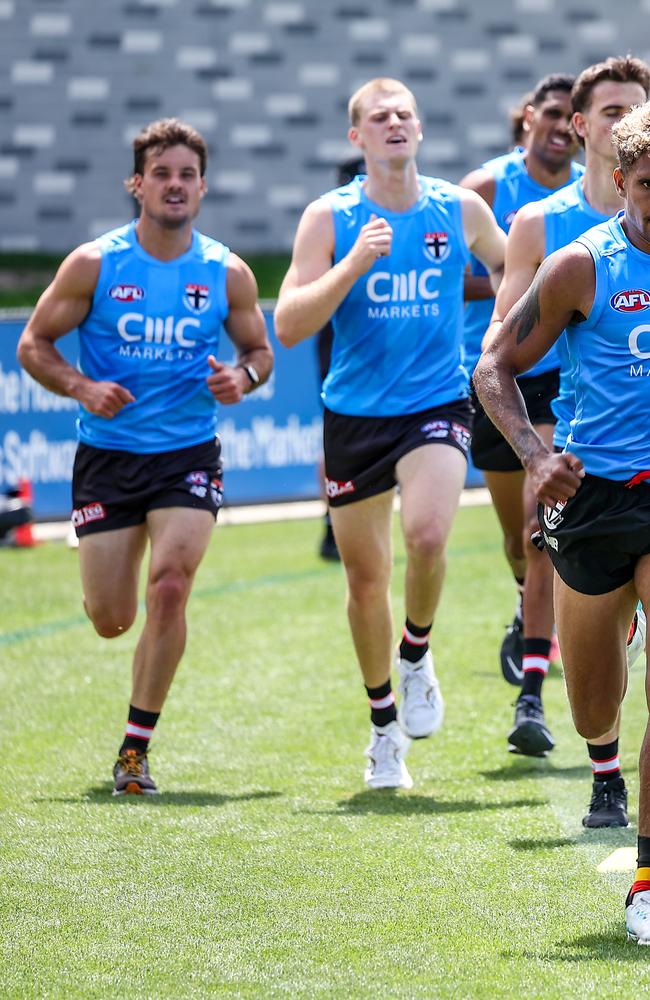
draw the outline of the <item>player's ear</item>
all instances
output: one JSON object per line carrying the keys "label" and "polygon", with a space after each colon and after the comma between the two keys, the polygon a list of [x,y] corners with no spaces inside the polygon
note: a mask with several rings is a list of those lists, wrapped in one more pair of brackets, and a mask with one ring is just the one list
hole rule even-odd
{"label": "player's ear", "polygon": [[531,104],[526,104],[523,110],[522,123],[522,130],[527,133],[530,132],[533,118],[535,111],[535,107]]}
{"label": "player's ear", "polygon": [[363,148],[358,129],[354,126],[350,126],[348,133],[348,138],[351,143],[359,148]]}
{"label": "player's ear", "polygon": [[613,172],[613,179],[617,192],[621,198],[625,198],[626,194],[625,187],[625,175],[618,165]]}
{"label": "player's ear", "polygon": [[586,132],[586,125],[584,117],[581,112],[575,112],[572,117],[571,122],[574,131],[580,138],[584,139]]}
{"label": "player's ear", "polygon": [[201,178],[200,193],[200,197],[203,198],[207,192],[207,183],[206,181],[205,176]]}
{"label": "player's ear", "polygon": [[142,202],[142,191],[141,191],[143,179],[142,174],[135,172],[129,180],[129,185],[128,190],[136,200],[140,203]]}

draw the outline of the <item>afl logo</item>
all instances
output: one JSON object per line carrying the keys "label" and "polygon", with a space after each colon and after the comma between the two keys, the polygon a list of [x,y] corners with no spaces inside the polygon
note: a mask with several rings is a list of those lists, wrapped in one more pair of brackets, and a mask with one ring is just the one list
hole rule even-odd
{"label": "afl logo", "polygon": [[562,512],[566,505],[566,501],[558,501],[554,507],[545,506],[543,510],[543,518],[544,526],[550,531],[557,529],[564,519]]}
{"label": "afl logo", "polygon": [[646,310],[650,307],[650,293],[642,289],[636,289],[618,292],[610,298],[610,306],[615,310],[627,313]]}
{"label": "afl logo", "polygon": [[108,294],[113,299],[124,302],[142,301],[145,297],[145,293],[144,289],[138,286],[125,284],[119,284],[111,287]]}

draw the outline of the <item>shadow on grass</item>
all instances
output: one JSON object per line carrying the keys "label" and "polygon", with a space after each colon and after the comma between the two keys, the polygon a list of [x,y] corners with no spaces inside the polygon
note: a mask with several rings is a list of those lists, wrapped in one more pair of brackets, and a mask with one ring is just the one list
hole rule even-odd
{"label": "shadow on grass", "polygon": [[[556,942],[551,951],[540,953],[530,949],[511,949],[501,952],[501,957],[508,959],[529,959],[538,962],[542,957],[545,961],[572,963],[582,963],[597,960],[605,962],[613,961],[647,965],[648,959],[647,949],[626,940],[624,921],[621,915],[621,922],[611,926],[611,930],[582,935]],[[598,970],[596,965],[594,971]]]}
{"label": "shadow on grass", "polygon": [[510,846],[516,851],[536,851],[547,849],[556,849],[570,846],[573,847],[580,843],[579,838],[561,837],[555,838],[542,838],[516,839],[509,842]]}
{"label": "shadow on grass", "polygon": [[582,778],[587,781],[591,778],[589,763],[562,768],[556,767],[544,758],[522,758],[518,755],[512,755],[509,765],[494,769],[479,772],[481,776],[490,780],[512,782],[532,777]]}
{"label": "shadow on grass", "polygon": [[112,787],[109,782],[104,785],[91,787],[82,795],[55,797],[39,797],[32,801],[39,802],[70,804],[96,804],[101,805],[127,803],[143,803],[158,808],[169,806],[220,806],[230,803],[276,798],[281,796],[281,792],[271,791],[259,791],[237,794],[214,793],[197,790],[189,790],[173,792],[163,792],[157,795],[138,795],[112,796]]}
{"label": "shadow on grass", "polygon": [[444,800],[426,796],[410,796],[392,789],[361,791],[348,799],[337,802],[337,810],[330,810],[323,814],[340,815],[386,814],[406,815],[470,813],[477,811],[543,807],[547,805],[547,801],[536,799],[523,799],[507,802],[489,802],[473,800]]}

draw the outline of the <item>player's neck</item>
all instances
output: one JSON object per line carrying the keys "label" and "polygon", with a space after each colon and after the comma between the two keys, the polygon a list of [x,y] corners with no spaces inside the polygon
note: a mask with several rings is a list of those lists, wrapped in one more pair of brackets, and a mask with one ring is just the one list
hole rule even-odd
{"label": "player's neck", "polygon": [[593,209],[609,217],[618,213],[623,207],[623,201],[618,194],[615,187],[612,175],[616,162],[586,151],[586,168],[583,178],[583,193],[586,201]]}
{"label": "player's neck", "polygon": [[147,254],[162,261],[168,261],[180,257],[189,250],[192,244],[192,226],[191,221],[178,228],[170,228],[162,226],[146,216],[142,214],[137,222],[135,227],[138,243]]}
{"label": "player's neck", "polygon": [[529,176],[537,183],[549,189],[549,191],[559,189],[567,184],[571,176],[571,161],[559,169],[552,169],[535,155],[529,151],[524,154],[526,168]]}
{"label": "player's neck", "polygon": [[391,211],[398,212],[406,211],[418,202],[420,195],[420,187],[415,163],[411,162],[400,168],[393,164],[389,167],[381,163],[368,165],[368,176],[364,186],[364,192],[369,199],[378,205]]}

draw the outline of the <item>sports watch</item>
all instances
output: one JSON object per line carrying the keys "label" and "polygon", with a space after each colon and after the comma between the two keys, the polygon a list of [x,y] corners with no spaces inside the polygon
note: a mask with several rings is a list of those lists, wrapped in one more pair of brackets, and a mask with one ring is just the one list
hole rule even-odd
{"label": "sports watch", "polygon": [[251,392],[260,385],[260,376],[252,364],[242,364],[238,366],[244,370],[250,380],[251,386]]}

